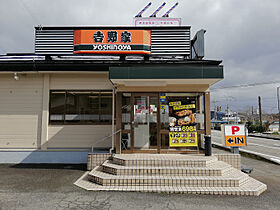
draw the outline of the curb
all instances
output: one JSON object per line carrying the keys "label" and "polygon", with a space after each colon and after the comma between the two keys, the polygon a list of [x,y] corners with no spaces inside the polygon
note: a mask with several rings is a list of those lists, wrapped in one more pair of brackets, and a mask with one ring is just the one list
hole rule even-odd
{"label": "curb", "polygon": [[[275,164],[280,165],[280,159],[277,157],[266,155],[256,152],[251,151],[244,149],[239,148],[239,150],[240,154],[244,154],[256,157],[261,159]],[[223,145],[218,143],[212,142],[212,146],[215,147],[220,148],[225,150],[230,151],[230,148],[228,147],[223,146]]]}

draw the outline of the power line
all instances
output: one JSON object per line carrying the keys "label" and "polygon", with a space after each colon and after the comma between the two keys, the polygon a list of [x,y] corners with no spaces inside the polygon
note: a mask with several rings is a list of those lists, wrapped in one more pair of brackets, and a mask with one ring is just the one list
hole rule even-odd
{"label": "power line", "polygon": [[[224,102],[228,101],[226,102],[235,101],[233,100],[229,100],[227,99],[229,98],[225,97],[222,96],[217,98],[219,99],[214,101],[217,102]],[[256,101],[256,99],[254,98],[243,98],[240,100],[245,101]],[[278,99],[275,98],[261,98],[265,101],[274,101]],[[213,100],[210,102],[214,102]]]}
{"label": "power line", "polygon": [[35,22],[39,23],[39,20],[35,17],[27,6],[24,2],[24,0],[19,0],[19,1],[22,5],[25,10]]}
{"label": "power line", "polygon": [[280,81],[271,81],[267,82],[257,83],[246,84],[238,85],[230,86],[218,87],[214,88],[210,88],[210,90],[216,90],[223,89],[238,88],[242,88],[251,87],[263,85],[274,84],[280,83]]}

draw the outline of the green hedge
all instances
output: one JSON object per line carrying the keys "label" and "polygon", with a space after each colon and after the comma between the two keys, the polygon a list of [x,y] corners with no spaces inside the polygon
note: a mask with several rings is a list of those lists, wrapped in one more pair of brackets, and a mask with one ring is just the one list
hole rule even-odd
{"label": "green hedge", "polygon": [[256,125],[251,124],[251,125],[248,126],[248,132],[251,133],[255,131],[256,132],[257,132],[261,133],[266,131],[267,130],[267,126],[265,125],[256,124]]}

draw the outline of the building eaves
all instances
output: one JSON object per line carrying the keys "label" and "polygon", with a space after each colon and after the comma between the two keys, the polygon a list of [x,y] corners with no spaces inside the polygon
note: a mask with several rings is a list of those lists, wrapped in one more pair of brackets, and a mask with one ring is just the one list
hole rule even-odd
{"label": "building eaves", "polygon": [[15,71],[19,72],[22,71],[77,71],[77,69],[83,71],[108,71],[109,67],[116,66],[163,66],[161,65],[170,66],[193,65],[208,66],[212,65],[216,66],[220,65],[222,61],[218,60],[188,60],[180,59],[176,60],[172,59],[166,59],[144,60],[146,59],[138,60],[121,60],[116,56],[106,56],[106,59],[99,57],[99,59],[93,56],[84,56],[86,57],[78,56],[53,56],[45,57],[47,56],[29,55],[7,55],[5,56],[0,56],[0,71],[4,72]]}

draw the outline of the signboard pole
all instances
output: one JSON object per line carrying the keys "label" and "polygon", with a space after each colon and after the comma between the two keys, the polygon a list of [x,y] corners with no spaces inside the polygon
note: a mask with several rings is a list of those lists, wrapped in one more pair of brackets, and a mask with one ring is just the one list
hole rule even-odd
{"label": "signboard pole", "polygon": [[205,140],[205,156],[211,156],[212,154],[212,149],[211,151],[212,146],[211,141],[211,136],[210,135],[206,135],[204,136]]}
{"label": "signboard pole", "polygon": [[231,152],[234,154],[239,154],[239,147],[231,147]]}

